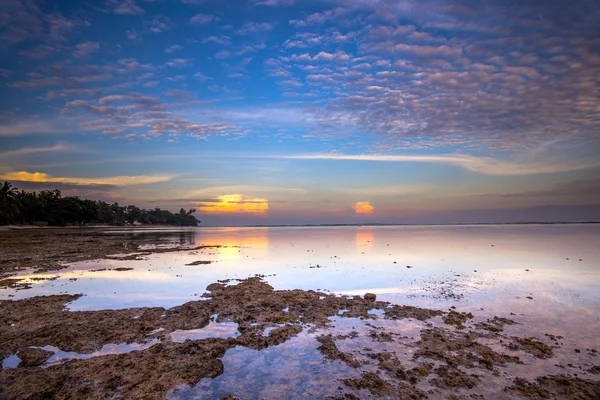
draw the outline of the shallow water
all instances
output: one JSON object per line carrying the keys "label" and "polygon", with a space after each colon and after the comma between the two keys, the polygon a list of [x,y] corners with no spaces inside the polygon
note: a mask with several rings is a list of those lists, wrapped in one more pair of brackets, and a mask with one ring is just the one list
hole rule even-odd
{"label": "shallow water", "polygon": [[322,398],[326,394],[336,394],[337,380],[357,375],[357,371],[338,361],[324,363],[320,352],[315,349],[320,345],[312,334],[307,333],[306,329],[297,336],[278,346],[272,346],[259,351],[243,347],[239,347],[229,350],[223,358],[224,373],[215,379],[203,379],[194,387],[182,386],[168,393],[167,399],[217,399],[230,394],[243,398],[280,399],[285,398]]}
{"label": "shallow water", "polygon": [[[596,290],[600,282],[600,225],[505,225],[499,226],[290,227],[284,228],[205,228],[146,232],[139,230],[114,232],[125,236],[137,233],[153,236],[153,247],[221,245],[226,247],[152,255],[143,260],[104,260],[78,263],[65,270],[45,274],[23,275],[23,278],[60,278],[48,281],[31,281],[33,289],[18,291],[8,289],[0,291],[1,299],[13,294],[15,299],[51,293],[83,293],[87,295],[72,305],[72,309],[98,309],[146,306],[172,306],[196,299],[203,293],[206,286],[220,279],[243,278],[257,274],[268,275],[265,279],[277,289],[318,289],[347,294],[377,293],[380,299],[426,306],[441,306],[457,303],[464,307],[498,307],[512,311],[542,303],[545,308],[559,309],[576,305],[591,308],[599,304],[600,291]],[[212,264],[191,266],[184,265],[201,260],[212,261]],[[134,268],[129,271],[109,270],[119,267]]]}
{"label": "shallow water", "polygon": [[[379,300],[445,310],[454,305],[459,311],[472,311],[476,316],[474,323],[496,315],[512,318],[521,324],[506,327],[506,335],[544,339],[544,333],[564,336],[552,359],[542,360],[524,356],[522,365],[513,365],[498,378],[484,371],[479,391],[493,398],[508,398],[501,392],[507,380],[517,376],[532,378],[547,373],[578,373],[583,377],[598,379],[581,371],[598,363],[598,355],[586,349],[600,349],[600,245],[600,225],[490,225],[484,226],[307,227],[265,228],[208,228],[148,231],[144,230],[114,231],[126,239],[132,235],[146,235],[151,239],[145,248],[187,247],[183,251],[153,254],[142,260],[105,260],[76,263],[64,270],[41,274],[23,274],[22,278],[33,285],[29,290],[0,289],[0,298],[17,299],[40,295],[63,293],[86,295],[69,305],[71,310],[90,310],[153,306],[170,307],[201,298],[207,285],[223,279],[241,279],[259,274],[276,289],[315,289],[348,295],[376,293]],[[388,351],[391,345],[373,344],[368,332],[377,327],[405,335],[396,338],[393,350],[405,365],[411,366],[414,347],[402,345],[417,340],[424,323],[416,321],[386,321],[379,319],[367,326],[364,321],[335,317],[330,332],[309,333],[305,330],[285,343],[259,351],[239,347],[228,351],[223,359],[224,373],[216,379],[203,379],[194,387],[181,387],[169,394],[173,398],[203,398],[248,393],[254,397],[275,398],[286,393],[298,398],[340,393],[338,378],[355,376],[358,372],[339,362],[324,363],[315,336],[324,333],[343,334],[355,329],[362,335],[355,339],[338,341],[338,348],[360,355],[360,348],[368,345]],[[213,321],[204,329],[171,332],[169,340],[178,341],[237,336],[237,323]],[[222,246],[190,251],[198,245]],[[500,345],[489,343],[495,350],[507,353]],[[211,261],[211,264],[185,265],[196,261]],[[124,272],[114,268],[134,268]],[[425,381],[421,388],[429,389]]]}
{"label": "shallow water", "polygon": [[152,339],[145,343],[131,343],[109,344],[105,345],[99,350],[89,354],[82,354],[75,352],[64,351],[54,346],[46,346],[40,348],[54,353],[46,362],[45,366],[60,363],[69,360],[77,359],[82,360],[94,357],[99,357],[108,355],[121,354],[148,349],[160,341],[156,339]]}

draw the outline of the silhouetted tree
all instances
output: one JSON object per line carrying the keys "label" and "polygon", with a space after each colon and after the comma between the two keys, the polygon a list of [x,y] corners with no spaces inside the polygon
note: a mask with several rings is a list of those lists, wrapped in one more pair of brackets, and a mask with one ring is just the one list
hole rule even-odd
{"label": "silhouetted tree", "polygon": [[27,224],[44,222],[50,225],[58,225],[96,223],[115,225],[135,224],[157,224],[183,226],[196,226],[200,223],[192,214],[197,210],[193,209],[186,211],[182,208],[178,213],[172,213],[167,210],[163,210],[158,207],[152,210],[145,210],[133,205],[121,206],[117,203],[109,204],[105,202],[89,200],[71,196],[63,197],[60,190],[43,190],[38,193],[34,192],[19,191],[9,181],[0,186],[0,225],[16,223]]}
{"label": "silhouetted tree", "polygon": [[17,198],[18,189],[12,186],[12,184],[6,181],[0,188],[0,224],[8,224],[16,222],[20,214],[19,205]]}

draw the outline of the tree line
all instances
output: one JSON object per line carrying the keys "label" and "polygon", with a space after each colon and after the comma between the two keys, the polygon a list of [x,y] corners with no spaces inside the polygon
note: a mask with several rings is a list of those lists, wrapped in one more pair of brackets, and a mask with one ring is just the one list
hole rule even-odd
{"label": "tree line", "polygon": [[46,224],[54,226],[75,225],[80,225],[93,223],[115,225],[152,224],[182,226],[196,226],[200,223],[193,214],[197,210],[191,209],[187,211],[182,208],[177,214],[157,207],[153,209],[142,209],[133,205],[122,206],[115,202],[111,204],[101,201],[88,200],[73,196],[63,197],[60,190],[20,191],[9,182],[5,181],[0,188],[0,225],[17,224]]}

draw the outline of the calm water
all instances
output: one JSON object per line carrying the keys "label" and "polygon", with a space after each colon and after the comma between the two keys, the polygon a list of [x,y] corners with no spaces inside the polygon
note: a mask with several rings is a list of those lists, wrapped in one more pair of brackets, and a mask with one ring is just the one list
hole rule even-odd
{"label": "calm water", "polygon": [[[277,289],[318,289],[347,294],[377,293],[379,298],[395,302],[442,307],[452,304],[463,306],[500,308],[513,311],[513,307],[532,306],[543,303],[546,310],[584,306],[597,311],[600,301],[600,225],[506,225],[500,226],[353,227],[225,228],[204,228],[153,233],[159,240],[159,247],[178,245],[224,245],[228,247],[157,254],[138,261],[95,261],[78,263],[65,270],[22,277],[60,277],[50,281],[34,281],[33,289],[20,291],[4,290],[0,292],[2,299],[12,294],[14,299],[53,293],[86,293],[84,297],[72,304],[72,309],[96,309],[147,306],[173,306],[196,298],[204,293],[205,286],[219,279],[240,278],[261,274]],[[134,268],[130,271],[89,271],[117,267]],[[124,238],[131,234],[149,235],[148,231],[122,231]],[[198,260],[209,260],[213,264],[192,266],[185,265]]]}
{"label": "calm water", "polygon": [[[491,398],[508,399],[502,389],[511,376],[533,377],[544,374],[565,372],[556,365],[572,363],[582,365],[593,361],[587,352],[575,353],[575,349],[600,348],[600,225],[506,225],[498,226],[346,227],[228,228],[205,228],[151,232],[147,230],[118,231],[126,241],[134,235],[146,235],[157,247],[222,245],[226,247],[155,254],[143,260],[128,261],[100,260],[73,264],[70,268],[52,273],[23,275],[24,279],[46,277],[54,280],[32,280],[33,288],[28,290],[1,289],[0,297],[16,299],[58,293],[85,293],[83,297],[69,305],[72,311],[151,306],[169,307],[200,298],[207,285],[221,279],[244,278],[260,274],[277,289],[317,289],[342,294],[376,293],[381,300],[447,310],[451,305],[462,311],[473,311],[477,321],[496,315],[510,316],[522,324],[507,327],[506,334],[543,337],[544,333],[565,336],[564,343],[551,360],[525,359],[524,364],[511,366],[509,378],[487,375],[478,390]],[[359,374],[341,363],[323,363],[315,337],[324,332],[304,332],[281,345],[258,351],[239,347],[228,351],[223,359],[226,371],[216,379],[203,379],[194,387],[182,387],[170,394],[171,399],[217,398],[228,393],[251,393],[252,397],[277,398],[290,393],[304,393],[304,397],[319,397],[340,385],[338,379]],[[206,329],[172,332],[171,340],[237,336],[236,323],[211,323]],[[394,321],[378,320],[377,324],[416,340],[421,324],[417,321]],[[334,329],[368,331],[365,321],[346,318],[333,318]],[[56,349],[58,358],[79,358],[132,350],[117,344],[92,355],[67,354]],[[337,342],[344,352],[363,346],[373,346],[367,335],[362,338]],[[413,363],[411,349],[398,342],[393,349],[408,367]],[[134,268],[128,271],[92,271],[119,267]],[[185,266],[195,261],[213,261],[207,265]]]}
{"label": "calm water", "polygon": [[[462,310],[477,311],[477,315],[497,315],[518,314],[530,324],[543,324],[549,327],[579,326],[578,333],[585,342],[600,344],[596,332],[600,331],[600,225],[505,225],[495,226],[345,227],[207,228],[150,232],[146,230],[119,231],[126,239],[132,235],[151,235],[156,247],[222,245],[226,247],[150,255],[145,260],[123,261],[106,260],[77,263],[70,268],[52,273],[30,275],[24,274],[23,278],[59,278],[46,281],[34,280],[32,289],[18,291],[7,289],[0,291],[0,298],[19,298],[60,293],[85,293],[83,297],[70,305],[71,310],[87,310],[152,306],[169,307],[200,298],[207,285],[220,279],[243,278],[260,274],[277,289],[317,289],[343,294],[377,293],[379,299],[397,303],[444,309],[453,305]],[[134,268],[129,271],[91,271],[119,267]],[[192,266],[185,265],[201,259],[213,264]]]}

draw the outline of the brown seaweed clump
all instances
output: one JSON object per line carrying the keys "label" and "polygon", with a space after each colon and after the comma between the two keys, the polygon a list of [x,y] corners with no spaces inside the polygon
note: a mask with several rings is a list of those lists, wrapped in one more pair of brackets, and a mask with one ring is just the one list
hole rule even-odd
{"label": "brown seaweed clump", "polygon": [[475,328],[487,330],[494,333],[498,333],[504,331],[504,326],[509,325],[514,325],[518,323],[510,319],[501,317],[494,316],[494,317],[484,322],[480,322],[475,324]]}
{"label": "brown seaweed clump", "polygon": [[550,346],[540,341],[533,337],[525,338],[521,338],[515,337],[512,342],[506,346],[511,350],[521,350],[526,352],[532,355],[537,358],[543,359],[547,359],[553,357],[553,348]]}
{"label": "brown seaweed clump", "polygon": [[451,309],[448,314],[444,317],[443,322],[448,325],[454,325],[458,329],[465,329],[465,324],[469,319],[473,319],[474,315],[471,313],[458,312],[452,309]]}
{"label": "brown seaweed clump", "polygon": [[472,332],[467,333],[456,331],[453,332],[438,328],[421,331],[421,340],[417,342],[418,349],[414,355],[415,360],[421,357],[444,362],[448,365],[454,367],[462,366],[483,368],[492,370],[495,365],[505,366],[508,363],[520,363],[519,357],[503,354],[493,351],[490,347],[480,343],[476,340],[481,336]]}
{"label": "brown seaweed clump", "polygon": [[533,399],[553,399],[557,400],[578,399],[596,399],[600,398],[600,382],[587,380],[563,375],[550,375],[536,378],[535,382],[533,383],[521,378],[515,378],[513,385],[505,388],[505,392],[513,394],[519,394],[525,397]]}
{"label": "brown seaweed clump", "polygon": [[[358,378],[352,378],[344,379],[344,384],[348,387],[355,390],[365,390],[378,397],[389,397],[397,399],[410,400],[419,400],[429,398],[423,390],[402,382],[395,384],[387,380],[382,379],[378,374],[371,372],[365,372]],[[349,397],[353,398],[357,397]]]}
{"label": "brown seaweed clump", "polygon": [[[94,399],[117,398],[163,398],[168,391],[180,384],[193,385],[203,378],[214,378],[222,373],[223,365],[220,359],[229,348],[242,346],[258,350],[283,343],[302,332],[303,326],[326,327],[330,324],[329,318],[338,315],[339,310],[347,310],[342,317],[369,318],[368,310],[375,308],[383,310],[390,304],[358,297],[350,298],[312,291],[276,291],[258,276],[241,281],[236,285],[226,285],[225,281],[209,285],[204,300],[190,302],[168,309],[158,307],[93,311],[67,311],[64,305],[77,299],[82,295],[64,295],[42,296],[16,301],[0,301],[0,357],[4,358],[14,354],[21,356],[22,361],[18,368],[0,371],[0,398],[83,398]],[[44,365],[51,353],[38,348],[53,345],[61,350],[89,354],[110,343],[146,343],[152,339],[160,342],[142,350],[69,361],[60,364]],[[234,322],[238,324],[239,337],[222,339],[187,340],[183,343],[171,342],[169,334],[175,331],[205,328],[214,314],[218,314],[217,322]],[[331,336],[320,336],[319,341],[323,344],[319,349],[326,358],[340,360],[357,368],[360,364],[351,354],[340,352]],[[428,313],[411,307],[412,313]],[[272,328],[267,336],[262,335],[267,327]],[[404,318],[402,314],[393,318]]]}
{"label": "brown seaweed clump", "polygon": [[[350,330],[337,336],[328,333],[312,336],[319,344],[314,345],[325,361],[338,361],[351,367],[352,375],[340,379],[335,398],[384,397],[419,400],[432,396],[455,398],[482,398],[476,393],[480,380],[490,372],[501,377],[499,367],[520,362],[519,357],[496,352],[482,341],[509,339],[507,348],[529,353],[540,358],[553,357],[552,347],[532,337],[524,338],[502,336],[496,329],[515,321],[496,317],[484,323],[486,332],[438,327],[428,323],[420,332],[419,340],[408,342],[402,331],[384,329],[369,322],[377,318],[368,312],[373,309],[383,310],[385,320],[411,318],[422,321],[442,315],[463,326],[472,316],[452,310],[448,313],[408,306],[391,305],[370,296],[338,296],[315,291],[293,290],[275,290],[258,276],[238,281],[219,281],[208,286],[202,300],[189,302],[169,309],[158,307],[93,311],[69,311],[64,306],[82,295],[41,296],[17,301],[0,301],[0,357],[5,358],[15,354],[22,360],[17,368],[0,370],[0,399],[38,398],[133,399],[159,399],[180,385],[195,386],[202,378],[216,378],[225,370],[221,359],[228,350],[238,346],[259,350],[285,343],[306,329],[309,335],[316,330],[327,330],[333,323],[332,317],[353,318],[365,326],[366,334]],[[510,395],[541,399],[591,399],[599,397],[600,383],[569,376],[558,375],[538,378],[533,382],[518,378],[500,385]],[[170,339],[173,332],[206,328],[216,314],[216,322],[236,323],[239,336],[174,342]],[[42,349],[47,346],[88,355],[108,344],[146,343],[144,350],[47,363],[53,353]],[[345,352],[338,348],[335,341],[358,337],[372,346]],[[404,348],[412,355],[411,368],[402,364],[396,351]],[[402,323],[380,322],[401,328]],[[331,368],[347,368],[337,362]],[[589,373],[598,373],[598,367],[591,367]],[[427,393],[418,385],[430,385]]]}
{"label": "brown seaweed clump", "polygon": [[341,361],[350,366],[356,368],[360,366],[361,362],[355,358],[352,354],[340,351],[337,347],[334,338],[330,333],[329,335],[322,335],[316,338],[322,345],[317,348],[323,355],[325,359],[332,361],[337,360]]}

